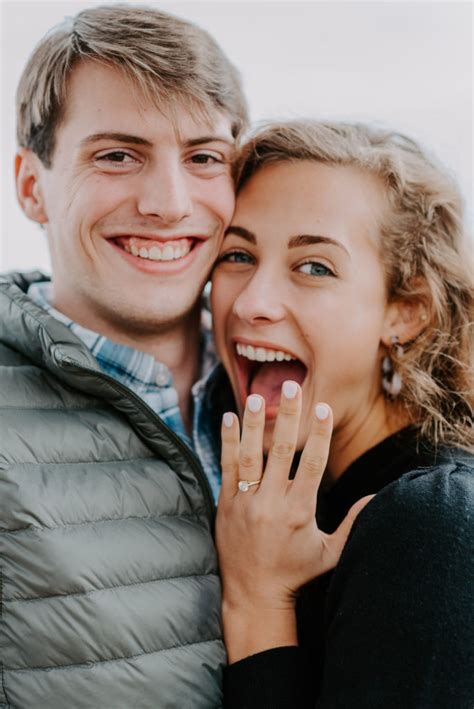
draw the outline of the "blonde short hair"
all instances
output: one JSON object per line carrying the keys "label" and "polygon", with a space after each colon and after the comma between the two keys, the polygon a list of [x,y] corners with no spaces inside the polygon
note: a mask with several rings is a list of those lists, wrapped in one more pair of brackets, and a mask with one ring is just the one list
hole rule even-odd
{"label": "blonde short hair", "polygon": [[456,445],[473,449],[473,427],[474,391],[472,375],[474,295],[466,235],[463,226],[462,200],[455,183],[414,141],[400,134],[376,129],[367,125],[310,121],[295,121],[269,125],[261,129],[245,144],[236,171],[237,190],[241,189],[254,173],[267,164],[286,161],[314,161],[331,165],[355,166],[378,177],[385,186],[388,208],[380,230],[380,252],[386,273],[388,301],[422,299],[428,317],[423,331],[404,348],[403,356],[392,353],[395,367],[403,378],[403,387],[397,400],[423,435],[434,444]]}
{"label": "blonde short hair", "polygon": [[36,153],[46,167],[51,166],[54,149],[55,132],[65,111],[67,79],[74,65],[81,60],[88,59],[103,62],[122,71],[148,100],[152,100],[161,110],[172,110],[176,102],[181,102],[208,119],[216,109],[230,116],[234,138],[238,135],[247,123],[247,109],[238,72],[209,34],[191,23],[156,9],[123,5],[108,5],[85,10],[54,28],[43,38],[34,50],[23,72],[17,91],[17,138],[20,146],[27,147]]}

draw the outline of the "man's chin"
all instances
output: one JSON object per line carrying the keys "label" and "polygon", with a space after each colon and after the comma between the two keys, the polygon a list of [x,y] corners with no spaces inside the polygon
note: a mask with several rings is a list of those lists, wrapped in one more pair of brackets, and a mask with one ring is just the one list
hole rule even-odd
{"label": "man's chin", "polygon": [[[200,296],[197,295],[194,301],[181,303],[178,308],[176,302],[169,302],[168,297],[157,305],[150,306],[150,299],[144,298],[135,303],[125,300],[122,293],[122,297],[111,302],[98,304],[96,309],[100,312],[100,317],[104,322],[108,322],[111,326],[132,336],[150,336],[168,332],[178,327],[189,327],[195,318],[198,318],[200,310]],[[157,301],[156,294],[154,300]]]}

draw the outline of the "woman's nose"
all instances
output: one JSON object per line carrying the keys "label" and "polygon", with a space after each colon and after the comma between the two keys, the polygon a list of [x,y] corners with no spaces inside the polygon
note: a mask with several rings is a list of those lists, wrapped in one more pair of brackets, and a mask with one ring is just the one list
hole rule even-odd
{"label": "woman's nose", "polygon": [[249,323],[260,322],[276,322],[282,319],[285,315],[285,307],[283,295],[281,286],[279,289],[277,280],[270,272],[265,275],[260,275],[256,274],[245,286],[234,301],[233,310],[234,314],[240,319]]}

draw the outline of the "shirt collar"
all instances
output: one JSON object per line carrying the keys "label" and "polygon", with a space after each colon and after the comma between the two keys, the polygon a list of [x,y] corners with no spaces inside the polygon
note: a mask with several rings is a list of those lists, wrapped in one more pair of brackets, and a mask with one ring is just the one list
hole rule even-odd
{"label": "shirt collar", "polygon": [[221,478],[219,460],[219,421],[220,411],[215,394],[223,388],[215,383],[221,370],[217,364],[210,324],[210,314],[203,310],[203,321],[200,360],[200,379],[194,383],[191,394],[193,398],[193,417],[191,437],[186,431],[180,414],[178,397],[169,368],[163,363],[155,360],[151,355],[112,341],[105,337],[76,323],[51,305],[52,291],[50,282],[38,282],[31,285],[27,294],[41,307],[71,330],[86,346],[91,352],[104,372],[116,379],[139,395],[161,418],[197,455],[207,475],[215,500],[218,496]]}

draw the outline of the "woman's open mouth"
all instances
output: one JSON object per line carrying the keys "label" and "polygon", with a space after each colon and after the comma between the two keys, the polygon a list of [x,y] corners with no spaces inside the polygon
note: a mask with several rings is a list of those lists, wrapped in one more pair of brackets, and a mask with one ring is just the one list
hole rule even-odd
{"label": "woman's open mouth", "polygon": [[275,418],[278,409],[282,385],[285,380],[293,380],[302,385],[307,375],[307,366],[294,355],[283,349],[275,349],[257,344],[251,345],[236,341],[235,347],[238,378],[239,382],[240,396],[243,406],[249,394],[259,394],[265,399],[267,418]]}

